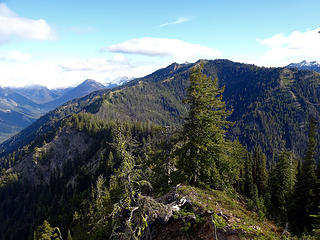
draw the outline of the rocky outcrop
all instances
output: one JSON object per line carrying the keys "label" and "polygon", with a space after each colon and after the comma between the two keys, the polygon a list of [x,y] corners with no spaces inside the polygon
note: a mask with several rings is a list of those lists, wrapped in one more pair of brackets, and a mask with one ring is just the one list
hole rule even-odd
{"label": "rocky outcrop", "polygon": [[[33,185],[49,184],[51,178],[56,174],[61,175],[65,171],[70,171],[71,166],[77,164],[74,162],[87,155],[85,154],[90,151],[94,142],[92,138],[88,136],[85,132],[80,132],[73,128],[69,127],[64,127],[50,143],[44,144],[41,148],[36,148],[32,153],[27,155],[15,166],[7,170],[7,174],[12,173],[19,173],[19,177],[27,181]],[[58,178],[62,176],[54,176]]]}
{"label": "rocky outcrop", "polygon": [[[216,229],[216,228],[212,221],[212,214],[204,212],[196,216],[190,215],[182,217],[176,219],[172,218],[164,225],[153,226],[151,233],[151,239],[158,240],[183,240],[187,239],[218,240],[240,240],[240,236],[244,232],[241,230],[236,230],[229,227],[226,227],[222,229]],[[200,218],[201,220],[199,223],[196,218]]]}
{"label": "rocky outcrop", "polygon": [[[163,206],[161,210],[165,209],[165,213],[159,214],[157,218],[153,218],[152,221],[149,221],[148,227],[144,233],[143,239],[147,240],[151,239],[156,240],[186,240],[190,239],[217,240],[240,240],[240,236],[245,232],[241,229],[235,229],[227,223],[235,221],[235,217],[226,215],[222,212],[216,213],[204,209],[198,206],[191,201],[187,196],[183,196],[179,191],[180,184],[164,196],[156,200]],[[215,216],[218,216],[226,221],[226,225],[223,227],[215,225]],[[154,209],[152,211],[159,212],[158,210]]]}

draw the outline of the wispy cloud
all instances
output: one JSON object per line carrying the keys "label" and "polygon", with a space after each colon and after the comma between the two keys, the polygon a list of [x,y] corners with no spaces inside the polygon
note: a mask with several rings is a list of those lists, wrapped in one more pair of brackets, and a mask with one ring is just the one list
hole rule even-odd
{"label": "wispy cloud", "polygon": [[59,66],[63,72],[87,72],[91,71],[100,72],[112,71],[119,67],[119,69],[124,68],[130,67],[131,63],[129,59],[124,56],[120,54],[115,54],[112,58],[108,59],[95,58],[78,60],[73,60],[65,61],[61,64],[59,64]]}
{"label": "wispy cloud", "polygon": [[180,24],[187,22],[191,20],[192,19],[184,17],[180,17],[178,18],[174,21],[165,23],[158,26],[159,27],[163,27],[171,25],[175,25]]}
{"label": "wispy cloud", "polygon": [[133,54],[148,56],[173,57],[175,60],[184,62],[187,61],[192,61],[196,60],[200,58],[211,58],[220,56],[221,54],[218,50],[207,47],[203,45],[190,43],[180,40],[176,39],[158,38],[144,37],[142,38],[132,39],[127,41],[109,46],[101,49],[104,51],[109,51],[118,53]]}
{"label": "wispy cloud", "polygon": [[28,55],[20,53],[0,53],[0,86],[24,86],[30,84],[35,84],[44,85],[51,88],[74,86],[80,83],[86,79],[93,79],[104,84],[111,82],[115,79],[123,76],[130,77],[141,77],[169,64],[155,61],[143,62],[131,59],[121,54],[115,54],[108,58],[78,58],[66,59],[64,58],[52,60],[46,59],[28,58]]}
{"label": "wispy cloud", "polygon": [[6,52],[0,52],[0,61],[5,62],[13,63],[20,62],[25,62],[29,61],[32,57],[32,55],[31,54],[17,51],[10,51]]}
{"label": "wispy cloud", "polygon": [[17,15],[16,13],[9,9],[5,3],[0,3],[0,43],[8,41],[15,38],[23,39],[36,40],[50,40],[55,38],[55,33],[51,26],[43,19],[33,20],[35,19],[24,18]]}
{"label": "wispy cloud", "polygon": [[289,63],[297,61],[305,60],[309,61],[314,60],[320,60],[320,55],[319,57],[320,49],[320,37],[319,30],[320,32],[320,27],[312,30],[308,30],[304,32],[295,31],[287,35],[281,33],[273,35],[269,38],[263,39],[258,39],[258,42],[268,47],[268,49],[265,53],[260,59],[260,62],[265,63],[268,65],[273,66],[286,65]]}

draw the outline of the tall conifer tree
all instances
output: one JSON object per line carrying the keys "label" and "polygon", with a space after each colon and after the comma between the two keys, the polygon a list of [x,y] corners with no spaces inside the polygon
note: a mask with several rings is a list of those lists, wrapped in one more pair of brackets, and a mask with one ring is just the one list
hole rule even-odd
{"label": "tall conifer tree", "polygon": [[287,151],[283,151],[278,157],[278,161],[273,170],[271,171],[269,184],[271,193],[271,207],[270,211],[273,216],[278,222],[285,223],[288,221],[287,217],[289,204],[292,199],[292,195],[293,193],[296,180],[297,165],[293,158],[293,154]]}
{"label": "tall conifer tree", "polygon": [[253,177],[253,181],[256,185],[258,189],[258,194],[262,196],[264,196],[266,192],[267,188],[268,177],[268,173],[266,167],[266,156],[265,156],[260,148],[256,147],[253,152],[252,155],[252,161],[253,167],[252,165]]}
{"label": "tall conifer tree", "polygon": [[301,233],[306,230],[309,231],[311,230],[312,218],[309,216],[315,212],[318,205],[315,192],[316,190],[316,183],[317,179],[316,174],[316,159],[315,161],[317,143],[316,141],[317,121],[312,117],[310,118],[309,135],[309,139],[308,143],[305,157],[301,167],[301,173],[299,173],[298,179],[295,190],[294,201],[291,211],[291,219],[293,226],[294,230]]}
{"label": "tall conifer tree", "polygon": [[189,105],[189,113],[184,125],[182,136],[184,141],[180,154],[178,163],[178,167],[184,179],[191,183],[203,183],[208,184],[214,187],[222,187],[223,183],[223,178],[220,173],[229,168],[225,155],[228,150],[228,145],[224,137],[227,129],[232,123],[225,119],[231,114],[231,111],[226,110],[226,106],[221,97],[225,87],[219,88],[217,79],[213,80],[202,73],[203,63],[199,66],[195,67],[191,70],[190,77],[190,85],[187,92],[187,97],[184,102]]}

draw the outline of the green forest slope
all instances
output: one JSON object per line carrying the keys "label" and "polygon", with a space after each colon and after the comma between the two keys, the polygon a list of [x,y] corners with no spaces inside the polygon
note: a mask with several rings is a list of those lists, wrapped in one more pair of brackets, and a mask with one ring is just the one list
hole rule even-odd
{"label": "green forest slope", "polygon": [[[203,61],[203,73],[219,80],[219,86],[225,86],[224,92],[213,84],[206,84],[212,87],[212,100],[219,99],[214,106],[200,103],[194,117],[195,122],[191,123],[193,101],[188,92],[190,69],[201,64],[174,64],[116,89],[97,91],[83,98],[69,102],[39,119],[35,123],[1,145],[0,206],[0,239],[40,239],[36,237],[50,228],[46,220],[53,226],[59,227],[64,239],[72,235],[73,239],[102,239],[106,236],[116,238],[127,234],[148,240],[145,229],[161,231],[158,222],[172,220],[186,233],[210,216],[218,235],[225,231],[238,237],[262,239],[278,238],[281,230],[265,220],[267,216],[283,226],[289,218],[295,232],[300,234],[305,230],[311,231],[313,227],[310,214],[316,214],[315,196],[319,196],[317,189],[316,165],[314,161],[317,148],[315,123],[309,124],[309,116],[318,119],[318,89],[320,75],[316,72],[292,70],[281,68],[264,68],[223,60]],[[162,200],[179,181],[187,184],[182,190],[185,197]],[[232,112],[227,120],[236,122],[228,131],[228,139],[224,138],[225,128],[229,123],[225,118]],[[308,153],[302,166],[297,162],[306,151],[308,140],[308,128],[309,132]],[[295,222],[302,215],[306,221],[302,224]],[[176,204],[184,210],[174,214]],[[204,91],[202,95],[210,98],[211,92]],[[292,150],[296,157],[285,151],[285,147]],[[265,152],[270,158],[267,170]],[[201,122],[209,125],[196,124],[199,115]],[[306,190],[305,199],[298,194]],[[188,93],[188,106],[184,105]],[[294,211],[298,205],[301,211]],[[183,121],[189,115],[189,121]],[[277,162],[273,163],[272,155]],[[195,96],[202,96],[195,92]]]}
{"label": "green forest slope", "polygon": [[[251,149],[258,144],[270,159],[273,152],[279,152],[282,148],[292,149],[297,156],[302,156],[306,141],[307,123],[310,115],[319,116],[319,89],[320,73],[282,68],[263,68],[250,65],[237,63],[226,60],[215,60],[213,61],[205,61],[204,68],[204,73],[213,77],[218,77],[220,86],[225,85],[224,99],[230,109],[235,109],[229,120],[236,122],[230,133],[231,138],[239,138],[240,142]],[[38,136],[49,133],[54,123],[73,113],[84,111],[94,113],[106,120],[115,119],[129,119],[143,121],[147,120],[162,125],[178,124],[182,122],[187,110],[182,101],[185,97],[189,71],[194,64],[173,64],[157,71],[143,78],[137,79],[123,87],[95,92],[79,100],[72,101],[42,117],[32,125],[14,137],[0,145],[1,156],[3,156],[28,144]]]}

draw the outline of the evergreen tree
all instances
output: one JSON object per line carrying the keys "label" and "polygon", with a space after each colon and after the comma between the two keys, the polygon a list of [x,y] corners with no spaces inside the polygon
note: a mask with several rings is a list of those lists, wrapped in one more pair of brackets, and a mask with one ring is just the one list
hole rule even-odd
{"label": "evergreen tree", "polygon": [[152,188],[149,182],[145,180],[144,175],[140,168],[136,165],[136,160],[130,149],[133,142],[132,135],[124,130],[122,125],[119,125],[115,132],[115,145],[117,156],[121,161],[121,165],[115,172],[110,181],[110,191],[115,193],[115,194],[119,199],[119,201],[113,205],[113,210],[111,214],[112,218],[112,238],[122,240],[131,239],[138,240],[146,226],[146,218],[142,204],[141,197],[142,188],[146,187]]}
{"label": "evergreen tree", "polygon": [[317,145],[316,138],[317,124],[316,120],[312,117],[310,120],[309,136],[309,140],[305,157],[304,161],[302,165],[302,176],[304,184],[309,186],[310,187],[314,186],[317,177],[316,176],[316,159],[315,161],[316,149]]}
{"label": "evergreen tree", "polygon": [[271,193],[271,214],[278,222],[285,223],[288,221],[288,208],[289,204],[292,199],[292,197],[296,180],[296,164],[293,158],[293,154],[287,151],[283,151],[278,157],[278,161],[273,169],[270,174],[269,188]]}
{"label": "evergreen tree", "polygon": [[244,171],[244,190],[243,194],[248,197],[248,198],[253,199],[254,195],[254,186],[252,172],[252,157],[250,153],[247,153],[246,160],[245,158]]}
{"label": "evergreen tree", "polygon": [[313,215],[310,215],[310,218],[311,216],[314,220],[314,223],[312,224],[313,230],[312,228],[312,233],[317,236],[320,237],[320,206],[318,206],[318,210],[319,209],[317,214]]}
{"label": "evergreen tree", "polygon": [[201,65],[192,69],[190,75],[190,85],[187,92],[187,97],[184,102],[189,105],[189,112],[182,130],[183,144],[179,156],[178,164],[177,164],[183,179],[190,183],[197,184],[202,183],[212,185],[210,186],[222,188],[225,178],[232,177],[227,174],[223,175],[220,173],[228,170],[229,166],[226,160],[226,154],[228,151],[228,145],[225,138],[226,129],[232,124],[225,119],[232,113],[226,109],[225,101],[222,101],[222,95],[224,88],[218,88],[218,79],[213,80],[201,72],[203,66]]}
{"label": "evergreen tree", "polygon": [[295,188],[294,201],[291,208],[291,220],[293,228],[296,232],[301,233],[305,231],[310,231],[312,227],[312,220],[310,216],[315,212],[318,204],[316,196],[316,184],[317,180],[316,173],[316,163],[315,159],[316,151],[316,145],[317,147],[316,139],[317,123],[315,119],[311,117],[310,119],[309,134],[309,139],[305,156],[304,160],[303,160],[300,172],[298,175],[297,183]]}
{"label": "evergreen tree", "polygon": [[246,164],[248,160],[248,152],[245,147],[241,145],[238,139],[233,142],[230,142],[231,147],[231,151],[230,155],[228,159],[229,159],[231,169],[228,171],[233,174],[233,178],[230,178],[230,185],[232,184],[235,190],[240,193],[244,194],[246,186],[246,181],[247,173]]}
{"label": "evergreen tree", "polygon": [[114,157],[112,151],[110,151],[108,156],[107,165],[106,172],[108,176],[110,172],[111,173],[113,172],[114,164]]}
{"label": "evergreen tree", "polygon": [[44,220],[44,221],[42,225],[37,227],[36,231],[34,233],[34,240],[62,240],[61,234],[59,228],[55,227],[56,228],[52,227],[51,226],[47,220]]}
{"label": "evergreen tree", "polygon": [[[315,194],[316,195],[315,204],[318,204],[317,211],[315,211],[316,214],[311,215],[312,219],[313,219],[312,228],[313,228],[312,233],[320,239],[320,205],[320,179],[319,175],[317,181],[316,185]],[[318,173],[319,171],[320,163],[319,165],[318,163]]]}
{"label": "evergreen tree", "polygon": [[178,132],[171,130],[168,126],[161,131],[161,135],[157,139],[158,141],[154,148],[148,147],[146,157],[147,161],[145,165],[152,171],[149,178],[152,186],[160,192],[166,191],[172,182],[170,177],[172,172],[174,172],[175,166],[174,164],[175,160],[174,150],[178,137]]}
{"label": "evergreen tree", "polygon": [[268,173],[266,167],[266,156],[265,156],[260,148],[256,147],[253,152],[252,155],[252,171],[253,181],[256,186],[257,186],[259,196],[264,196],[266,193],[267,189],[268,177]]}
{"label": "evergreen tree", "polygon": [[110,195],[108,191],[105,186],[105,179],[100,175],[97,179],[96,183],[94,187],[92,187],[91,194],[91,201],[89,207],[89,211],[87,215],[87,221],[89,225],[90,230],[89,231],[91,236],[95,239],[103,239],[107,234],[110,230],[110,222],[108,216],[110,213],[110,209],[112,208],[112,204],[110,200]]}
{"label": "evergreen tree", "polygon": [[44,220],[43,224],[40,226],[38,226],[34,234],[34,240],[51,240],[52,235],[54,228],[49,224],[47,220]]}

